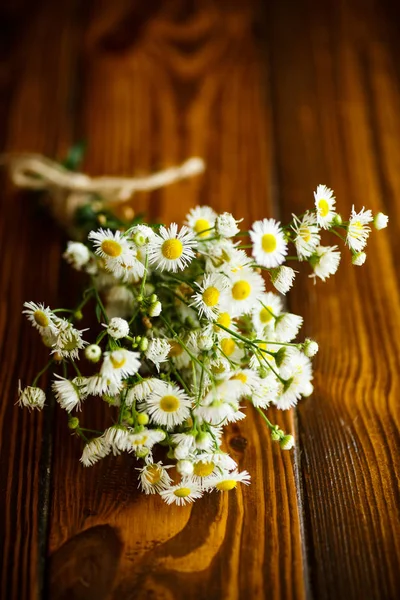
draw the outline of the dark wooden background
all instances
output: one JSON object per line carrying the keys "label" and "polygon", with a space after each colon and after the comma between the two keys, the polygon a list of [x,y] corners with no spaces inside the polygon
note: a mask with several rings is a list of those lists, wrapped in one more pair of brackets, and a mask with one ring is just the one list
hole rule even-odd
{"label": "dark wooden background", "polygon": [[[195,203],[207,203],[250,221],[265,216],[287,217],[310,206],[315,185],[323,182],[335,189],[340,210],[347,215],[353,203],[390,214],[390,228],[372,237],[364,269],[352,268],[345,253],[339,276],[314,288],[302,273],[289,299],[290,307],[306,316],[305,333],[316,338],[322,347],[316,361],[315,394],[291,413],[274,414],[274,419],[297,436],[296,451],[282,454],[254,414],[229,431],[228,443],[241,466],[252,472],[252,486],[230,494],[212,495],[187,508],[166,507],[160,500],[139,495],[131,457],[112,458],[86,471],[79,463],[80,444],[69,434],[62,411],[29,414],[15,406],[18,378],[27,383],[45,360],[46,352],[20,313],[24,299],[56,304],[75,280],[59,258],[66,240],[51,220],[38,213],[29,197],[14,191],[2,176],[0,224],[1,457],[0,468],[1,600],[42,598],[76,600],[163,599],[394,599],[400,597],[399,448],[399,325],[400,111],[399,12],[389,0],[204,1],[60,0],[3,0],[0,12],[0,142],[2,151],[36,151],[60,158],[78,138],[90,140],[84,169],[91,174],[138,174],[180,162],[193,154],[204,157],[208,167],[204,176],[135,198],[136,210],[145,209],[152,219],[180,220]],[[106,414],[100,405],[91,419],[103,423]]]}

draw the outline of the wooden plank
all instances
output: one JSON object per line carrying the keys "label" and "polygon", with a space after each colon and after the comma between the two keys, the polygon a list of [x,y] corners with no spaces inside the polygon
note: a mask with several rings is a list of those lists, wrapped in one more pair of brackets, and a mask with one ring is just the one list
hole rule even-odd
{"label": "wooden plank", "polygon": [[[136,210],[145,209],[151,219],[182,220],[188,209],[198,203],[210,203],[218,210],[229,209],[249,221],[271,213],[270,116],[264,90],[266,83],[265,64],[253,30],[259,19],[257,3],[237,2],[221,7],[211,2],[199,3],[164,2],[151,12],[139,2],[94,2],[86,31],[83,82],[82,134],[91,142],[86,166],[89,173],[132,174],[178,163],[192,155],[202,156],[208,165],[205,176],[180,183],[153,194],[136,195]],[[174,598],[301,598],[305,597],[299,501],[296,490],[295,454],[283,453],[272,444],[263,424],[250,411],[245,423],[232,427],[226,441],[236,459],[252,473],[253,485],[229,495],[212,495],[187,508],[167,507],[159,498],[143,497],[137,490],[134,459],[129,456],[108,459],[89,470],[79,465],[80,443],[68,435],[64,416],[57,418],[51,512],[49,594],[51,598]],[[82,421],[106,425],[106,409],[94,401],[82,414]],[[275,416],[289,432],[294,427],[291,413]]]}
{"label": "wooden plank", "polygon": [[375,233],[370,243],[367,263],[362,271],[351,266],[348,252],[344,251],[340,275],[325,285],[319,284],[305,295],[306,275],[302,275],[291,297],[291,306],[305,314],[308,333],[320,341],[321,351],[316,363],[316,394],[301,404],[298,409],[308,535],[308,553],[313,595],[319,599],[397,598],[400,583],[399,456],[399,341],[396,332],[400,319],[397,259],[399,232],[399,206],[396,192],[399,188],[400,125],[398,111],[400,99],[398,69],[392,44],[391,25],[376,2],[319,2],[305,0],[295,3],[284,1],[270,4],[269,33],[276,153],[279,176],[280,200],[286,213],[303,211],[312,205],[312,190],[321,182],[335,188],[339,208],[346,219],[352,204],[386,212],[391,215],[391,228],[386,232]]}
{"label": "wooden plank", "polygon": [[[28,299],[53,303],[56,297],[59,269],[60,236],[50,219],[39,214],[32,200],[12,190],[3,176],[3,192],[0,197],[1,206],[0,231],[0,345],[1,364],[0,387],[2,391],[0,414],[1,461],[0,466],[0,596],[11,600],[37,598],[42,586],[46,538],[48,470],[40,468],[41,451],[47,452],[45,436],[48,410],[33,415],[16,407],[18,378],[25,385],[29,384],[46,360],[47,352],[38,338],[26,323],[21,313],[23,302]],[[22,2],[3,2],[1,6],[2,38],[1,54],[6,59],[1,68],[0,90],[2,111],[1,144],[3,151],[37,151],[53,155],[65,147],[71,82],[71,62],[73,58],[73,46],[71,3],[40,2],[35,5]]]}

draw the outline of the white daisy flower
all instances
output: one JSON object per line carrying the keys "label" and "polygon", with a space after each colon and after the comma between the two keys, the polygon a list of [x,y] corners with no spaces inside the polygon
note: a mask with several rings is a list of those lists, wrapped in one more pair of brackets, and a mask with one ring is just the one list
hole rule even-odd
{"label": "white daisy flower", "polygon": [[213,209],[208,206],[197,206],[191,209],[189,213],[186,217],[185,225],[194,231],[201,240],[205,240],[210,237],[213,233],[211,230],[214,226],[217,215]]}
{"label": "white daisy flower", "polygon": [[237,487],[238,482],[248,485],[250,484],[250,474],[246,471],[238,472],[240,471],[236,470],[232,472],[223,472],[217,475],[211,479],[207,482],[207,489],[210,490],[215,489],[221,492],[225,491],[229,491]]}
{"label": "white daisy flower", "polygon": [[175,385],[164,383],[164,386],[158,386],[147,399],[145,403],[146,410],[150,415],[153,422],[159,425],[164,426],[169,429],[181,424],[190,416],[190,410],[192,402],[185,392]]}
{"label": "white daisy flower", "polygon": [[309,257],[313,253],[320,242],[319,225],[318,227],[316,216],[310,212],[306,212],[302,219],[300,219],[293,214],[293,223],[291,227],[296,234],[294,242],[299,260],[302,260]]}
{"label": "white daisy flower", "polygon": [[201,405],[195,408],[193,412],[200,420],[200,422],[204,422],[213,425],[226,425],[227,423],[236,422],[245,418],[245,414],[240,411],[235,404],[225,401],[225,399],[219,396],[214,396],[214,399],[210,403],[206,398]]}
{"label": "white daisy flower", "polygon": [[219,340],[219,348],[223,356],[233,363],[239,364],[244,356],[244,351],[233,338],[228,335],[224,337]]}
{"label": "white daisy flower", "polygon": [[234,236],[241,231],[238,226],[239,221],[235,220],[232,214],[226,212],[217,216],[215,224],[215,229],[217,234],[225,238],[230,238]]}
{"label": "white daisy flower", "polygon": [[292,360],[291,371],[290,375],[283,386],[281,393],[274,402],[278,409],[286,410],[296,405],[301,396],[309,394],[310,387],[312,378],[313,378],[311,361],[304,354],[299,352]]}
{"label": "white daisy flower", "polygon": [[315,206],[316,208],[317,222],[319,226],[327,230],[336,214],[335,209],[336,200],[333,191],[324,185],[318,185],[315,193],[314,191]]}
{"label": "white daisy flower", "polygon": [[95,248],[95,253],[99,256],[104,259],[106,266],[110,265],[109,271],[112,271],[112,266],[115,264],[129,263],[135,257],[132,253],[132,244],[123,235],[119,230],[114,232],[109,229],[105,230],[101,228],[99,230],[89,232],[88,239],[92,241]]}
{"label": "white daisy flower", "polygon": [[105,297],[105,307],[108,318],[110,319],[114,317],[127,318],[131,316],[135,303],[134,295],[130,289],[124,285],[114,285],[107,290]]}
{"label": "white daisy flower", "polygon": [[279,296],[271,292],[268,292],[260,296],[252,311],[252,319],[256,332],[262,333],[267,328],[273,328],[275,318],[281,314],[282,310],[282,302]]}
{"label": "white daisy flower", "polygon": [[174,449],[174,457],[179,460],[187,458],[190,454],[194,452],[196,448],[196,440],[195,436],[190,433],[178,433],[171,435],[171,441],[176,445]]}
{"label": "white daisy flower", "polygon": [[213,272],[217,271],[227,274],[248,267],[252,264],[252,259],[248,256],[244,250],[237,249],[233,243],[229,240],[224,239],[217,242],[212,246],[208,248],[207,252],[205,255],[206,259],[205,272]]}
{"label": "white daisy flower", "polygon": [[86,245],[80,242],[68,241],[67,244],[67,248],[63,255],[64,259],[77,270],[79,271],[89,262],[90,258],[90,252]]}
{"label": "white daisy flower", "polygon": [[111,446],[106,442],[104,437],[102,436],[91,440],[85,445],[80,461],[86,467],[92,466],[101,459],[108,455],[111,451]]}
{"label": "white daisy flower", "polygon": [[285,295],[291,288],[293,284],[295,277],[295,271],[290,267],[283,265],[279,267],[270,271],[270,275],[271,281],[274,286],[281,294]]}
{"label": "white daisy flower", "polygon": [[[237,463],[230,455],[225,452],[221,451],[215,452],[207,452],[199,453],[196,457],[196,463],[198,461],[202,463],[211,463],[219,470],[230,471],[234,471],[237,467]],[[199,473],[194,473],[199,476]]]}
{"label": "white daisy flower", "polygon": [[165,502],[170,505],[174,503],[180,506],[193,502],[197,499],[202,497],[203,493],[200,486],[195,480],[185,479],[179,484],[168,488],[160,492],[160,495]]}
{"label": "white daisy flower", "polygon": [[374,225],[377,230],[380,230],[387,227],[389,219],[389,217],[383,213],[381,212],[380,212],[375,215],[374,220]]}
{"label": "white daisy flower", "polygon": [[[235,322],[233,321],[233,317],[227,312],[220,312],[215,320],[214,332],[223,336],[226,334],[225,330],[222,327],[229,329],[231,331],[236,331],[237,329]],[[221,327],[218,326],[221,325]]]}
{"label": "white daisy flower", "polygon": [[230,380],[233,381],[238,381],[242,384],[243,388],[242,395],[249,395],[260,388],[263,384],[263,379],[259,376],[257,372],[251,369],[246,368],[237,371],[231,375]]}
{"label": "white daisy flower", "polygon": [[[252,349],[253,354],[250,359],[249,364],[250,369],[259,369],[260,367],[265,368],[263,367],[269,368],[268,365],[275,367],[275,360],[272,354],[276,352],[278,348],[274,343],[270,345],[266,342],[260,341],[254,343],[256,344]],[[271,337],[275,337],[275,334],[271,335]],[[270,341],[274,341],[272,338]]]}
{"label": "white daisy flower", "polygon": [[261,265],[267,268],[273,268],[277,267],[283,263],[287,254],[287,245],[284,233],[280,226],[280,223],[272,219],[264,219],[261,221],[256,221],[249,233],[253,244],[252,254],[257,264]]}
{"label": "white daisy flower", "polygon": [[230,285],[222,303],[221,310],[229,313],[234,316],[238,316],[250,312],[253,308],[264,291],[265,287],[263,278],[257,273],[250,269],[242,269],[235,273],[230,278]]}
{"label": "white daisy flower", "polygon": [[295,444],[294,436],[290,435],[286,435],[280,440],[279,444],[281,449],[284,450],[289,450],[293,448]]}
{"label": "white daisy flower", "polygon": [[120,339],[124,338],[129,335],[130,328],[128,322],[124,319],[117,317],[113,317],[108,324],[103,324],[103,327],[106,327],[108,335],[109,335],[114,339]]}
{"label": "white daisy flower", "polygon": [[171,350],[171,346],[169,342],[165,339],[158,338],[154,338],[149,342],[149,346],[145,352],[145,357],[156,365],[158,371],[160,367],[160,364],[168,360],[168,356]]}
{"label": "white daisy flower", "polygon": [[152,429],[144,428],[139,432],[135,433],[129,432],[129,446],[130,450],[134,450],[135,452],[139,452],[144,449],[151,450],[154,445],[164,440],[166,436],[165,432],[160,429]]}
{"label": "white daisy flower", "polygon": [[139,358],[141,354],[134,352],[122,348],[114,351],[104,353],[104,358],[100,373],[106,377],[112,379],[126,378],[137,373],[141,365]]}
{"label": "white daisy flower", "polygon": [[51,310],[50,308],[41,303],[38,304],[33,302],[25,302],[23,306],[27,309],[22,312],[24,313],[35,328],[39,331],[41,335],[50,334],[58,334],[58,329],[55,322],[56,316]]}
{"label": "white daisy flower", "polygon": [[148,398],[148,397],[159,385],[163,385],[163,381],[156,378],[148,377],[141,380],[128,390],[125,398],[125,402],[126,406],[131,406],[134,401],[142,401]]}
{"label": "white daisy flower", "polygon": [[[179,342],[175,340],[171,339],[168,342],[170,346],[168,357],[175,366],[179,369],[181,369],[189,366],[192,360],[190,356]],[[197,355],[197,349],[192,353]],[[187,345],[189,347],[189,341]]]}
{"label": "white daisy flower", "polygon": [[48,329],[48,330],[43,333],[40,333],[43,344],[48,348],[53,348],[57,341],[57,336],[55,332],[49,328]]}
{"label": "white daisy flower", "polygon": [[64,319],[56,318],[55,322],[58,329],[57,339],[53,347],[53,353],[59,353],[62,357],[74,359],[79,358],[79,350],[83,349],[88,343],[82,339],[82,333],[87,330],[78,330],[68,321]]}
{"label": "white daisy flower", "polygon": [[193,295],[194,299],[191,305],[196,307],[201,318],[204,315],[207,319],[211,320],[216,317],[229,285],[229,281],[225,275],[215,273],[205,275],[201,284],[196,284],[200,291]]}
{"label": "white daisy flower", "polygon": [[146,464],[143,468],[139,469],[139,486],[145,494],[153,494],[158,493],[170,487],[171,481],[172,481],[167,470],[161,462],[153,463]]}
{"label": "white daisy flower", "polygon": [[289,313],[282,313],[275,321],[275,332],[277,341],[282,342],[289,342],[293,340],[297,335],[303,323],[303,319],[301,316]]}
{"label": "white daisy flower", "polygon": [[143,278],[145,270],[145,266],[137,257],[137,252],[132,250],[129,259],[125,260],[122,262],[110,260],[106,262],[106,268],[113,274],[115,278],[119,279],[126,283],[136,283]]}
{"label": "white daisy flower", "polygon": [[105,430],[104,434],[103,434],[105,442],[108,446],[110,446],[114,456],[118,455],[122,452],[134,450],[130,442],[130,438],[129,431],[125,428],[118,425],[115,425]]}
{"label": "white daisy flower", "polygon": [[280,389],[280,383],[272,372],[272,371],[266,376],[268,377],[263,378],[260,386],[252,389],[251,401],[253,405],[257,408],[267,408],[270,404],[275,402],[278,396]]}
{"label": "white daisy flower", "polygon": [[18,400],[19,406],[28,408],[30,410],[35,408],[39,410],[43,409],[45,402],[46,398],[45,393],[41,388],[33,386],[28,386],[24,388],[21,387],[21,382],[19,382],[18,395]]}
{"label": "white daisy flower", "polygon": [[120,377],[109,377],[99,373],[90,377],[82,378],[81,381],[81,393],[87,396],[101,396],[106,394],[112,396],[116,395],[121,390],[123,385]]}
{"label": "white daisy flower", "polygon": [[83,378],[77,377],[71,381],[56,374],[57,380],[53,382],[52,387],[54,393],[57,401],[63,409],[64,409],[69,413],[76,407],[79,411],[81,407],[81,400],[85,399],[85,394],[81,391],[82,379]]}
{"label": "white daisy flower", "polygon": [[363,209],[358,213],[355,212],[354,206],[353,205],[350,219],[347,230],[346,243],[353,251],[358,253],[362,251],[366,245],[371,229],[368,224],[373,221],[372,211]]}
{"label": "white daisy flower", "polygon": [[319,246],[309,260],[310,263],[313,268],[314,273],[308,277],[313,277],[315,283],[318,276],[323,282],[332,275],[336,273],[340,262],[341,255],[337,245],[334,246]]}
{"label": "white daisy flower", "polygon": [[194,249],[197,245],[194,233],[184,225],[178,234],[178,227],[176,223],[172,223],[168,229],[162,226],[160,227],[159,231],[150,242],[148,248],[149,262],[154,265],[161,271],[165,270],[175,272],[182,270],[188,265],[195,256]]}

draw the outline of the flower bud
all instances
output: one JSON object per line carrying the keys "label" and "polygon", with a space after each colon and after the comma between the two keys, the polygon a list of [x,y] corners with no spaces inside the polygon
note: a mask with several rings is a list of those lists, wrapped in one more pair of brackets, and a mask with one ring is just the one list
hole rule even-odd
{"label": "flower bud", "polygon": [[212,436],[207,432],[200,432],[196,437],[196,447],[199,449],[203,450],[207,450],[210,446],[212,442]]}
{"label": "flower bud", "polygon": [[186,459],[190,452],[190,450],[187,446],[183,444],[179,444],[179,445],[175,447],[173,457],[177,459],[178,460]]}
{"label": "flower bud", "polygon": [[314,390],[314,387],[311,382],[307,382],[304,386],[303,388],[302,395],[303,397],[307,397],[311,396]]}
{"label": "flower bud", "polygon": [[149,416],[145,413],[139,413],[137,417],[137,421],[139,425],[147,425],[149,421]]}
{"label": "flower bud", "polygon": [[280,441],[280,446],[282,450],[290,450],[294,445],[294,437],[291,435],[285,435]]}
{"label": "flower bud", "polygon": [[99,345],[95,344],[91,344],[85,348],[84,354],[86,359],[89,361],[93,363],[97,363],[100,359],[102,355],[102,351]]}
{"label": "flower bud", "polygon": [[157,302],[158,300],[158,296],[154,293],[150,295],[149,300],[150,304],[153,304]]}
{"label": "flower bud", "polygon": [[68,422],[68,425],[69,429],[74,430],[78,428],[79,426],[79,419],[76,417],[71,417]]}
{"label": "flower bud", "polygon": [[143,447],[141,448],[136,450],[135,454],[137,458],[144,458],[149,454],[149,450],[147,447]]}
{"label": "flower bud", "polygon": [[176,465],[177,470],[180,475],[185,476],[190,476],[193,474],[194,468],[192,462],[188,460],[179,460]]}
{"label": "flower bud", "polygon": [[271,433],[271,437],[273,441],[280,441],[280,437],[279,433],[275,430],[272,430]]}
{"label": "flower bud", "polygon": [[380,230],[387,227],[388,223],[389,217],[381,212],[380,212],[375,215],[374,220],[374,225],[377,230]]}
{"label": "flower bud", "polygon": [[155,317],[159,316],[162,310],[162,306],[161,302],[157,301],[152,304],[151,304],[149,308],[148,313],[150,317]]}
{"label": "flower bud", "polygon": [[318,343],[315,341],[309,338],[307,338],[304,343],[304,354],[309,358],[310,358],[316,355],[319,349]]}
{"label": "flower bud", "polygon": [[332,225],[337,226],[338,226],[342,225],[343,221],[341,215],[336,213],[332,221]]}
{"label": "flower bud", "polygon": [[352,255],[352,264],[356,266],[361,266],[365,263],[367,256],[365,252],[360,252]]}
{"label": "flower bud", "polygon": [[140,340],[139,347],[140,351],[144,352],[148,349],[149,343],[148,339],[145,337],[144,337]]}
{"label": "flower bud", "polygon": [[79,321],[83,319],[83,314],[81,310],[78,310],[74,312],[74,318]]}

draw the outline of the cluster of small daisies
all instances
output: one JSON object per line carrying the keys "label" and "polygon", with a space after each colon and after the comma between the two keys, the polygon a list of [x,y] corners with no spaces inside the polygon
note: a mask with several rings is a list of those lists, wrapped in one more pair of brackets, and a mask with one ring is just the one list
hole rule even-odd
{"label": "cluster of small daisies", "polygon": [[[249,232],[240,232],[238,221],[229,213],[217,214],[208,206],[192,208],[181,229],[174,223],[168,227],[137,224],[124,230],[100,229],[90,232],[87,244],[69,241],[64,257],[77,270],[86,272],[91,282],[76,310],[54,309],[32,302],[25,303],[24,312],[50,351],[50,362],[37,376],[32,385],[19,390],[19,405],[39,409],[45,405],[45,392],[36,384],[50,364],[58,370],[52,385],[55,398],[68,415],[69,429],[84,440],[81,462],[88,467],[110,454],[131,453],[139,460],[138,477],[140,487],[147,494],[159,494],[167,503],[186,504],[213,490],[228,491],[251,479],[223,449],[223,429],[225,425],[242,420],[252,405],[270,429],[272,438],[285,450],[293,447],[294,439],[268,420],[265,410],[272,405],[285,411],[313,392],[311,359],[318,350],[318,344],[310,339],[296,341],[303,318],[285,311],[282,297],[293,285],[295,271],[285,263],[292,260],[308,261],[314,279],[325,280],[336,272],[340,258],[338,246],[321,246],[321,237],[324,230],[341,238],[350,249],[354,266],[363,264],[366,257],[364,250],[372,222],[378,230],[386,226],[388,218],[380,212],[374,218],[370,210],[352,211],[349,221],[344,222],[336,212],[333,191],[322,185],[315,191],[315,207],[283,226],[272,218],[256,221]],[[84,427],[76,414],[84,404],[87,414],[95,401],[104,401],[110,406],[111,424],[103,432]],[[86,305],[93,307],[98,323],[96,333],[74,327]],[[243,244],[244,235],[250,237],[250,243]]]}

